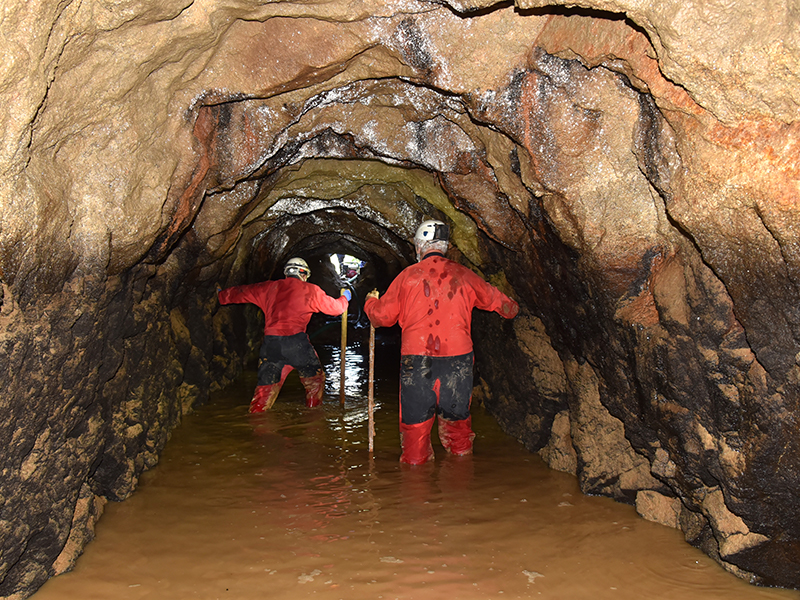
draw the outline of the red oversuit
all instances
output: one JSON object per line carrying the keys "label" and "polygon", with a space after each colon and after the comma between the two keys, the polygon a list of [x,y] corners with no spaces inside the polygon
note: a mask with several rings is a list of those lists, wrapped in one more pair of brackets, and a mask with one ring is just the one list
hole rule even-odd
{"label": "red oversuit", "polygon": [[404,269],[381,298],[368,297],[365,302],[365,311],[374,326],[391,326],[398,322],[402,330],[401,356],[400,423],[402,450],[401,461],[413,464],[425,463],[433,454],[429,438],[434,416],[439,415],[439,435],[444,447],[453,454],[468,454],[472,449],[473,434],[469,409],[472,387],[472,355],[471,320],[473,308],[496,312],[505,318],[512,318],[518,314],[518,304],[467,268],[436,253],[429,253],[419,262]]}
{"label": "red oversuit", "polygon": [[262,412],[272,406],[286,377],[293,368],[297,369],[306,391],[306,404],[310,407],[319,405],[323,394],[325,377],[318,357],[305,332],[312,314],[320,312],[333,316],[342,314],[349,303],[345,297],[333,298],[316,285],[294,277],[233,287],[219,291],[218,296],[221,304],[235,304],[250,303],[259,307],[263,312],[265,321],[263,341],[260,352],[258,384],[250,407],[250,412]]}

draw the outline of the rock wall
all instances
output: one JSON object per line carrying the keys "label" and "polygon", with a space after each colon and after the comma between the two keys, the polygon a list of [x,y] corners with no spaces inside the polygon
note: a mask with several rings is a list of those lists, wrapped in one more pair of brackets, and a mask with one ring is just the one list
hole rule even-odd
{"label": "rock wall", "polygon": [[[185,299],[180,307],[170,308],[169,295],[153,267],[141,267],[102,282],[73,276],[62,292],[44,296],[23,309],[7,294],[2,309],[4,375],[0,414],[0,441],[3,445],[1,508],[2,512],[2,586],[3,597],[25,597],[49,577],[70,569],[86,543],[92,539],[94,526],[107,500],[123,500],[135,489],[140,473],[156,464],[169,435],[193,402],[204,400],[215,386],[231,381],[242,364],[229,358],[236,352],[223,338],[213,338],[233,325],[217,317],[217,328],[212,327],[208,299]],[[228,355],[225,361],[213,360],[214,351]],[[188,328],[192,321],[205,323],[207,328]]]}
{"label": "rock wall", "polygon": [[200,0],[41,2],[8,1],[0,25],[7,48],[0,63],[0,206],[0,387],[0,470],[0,596],[25,598],[49,576],[70,568],[107,501],[125,499],[142,471],[152,466],[182,414],[236,375],[247,353],[245,322],[216,311],[213,288],[270,276],[287,255],[327,248],[358,250],[395,272],[413,259],[408,241],[421,218],[435,216],[452,224],[455,257],[516,297],[524,309],[517,321],[499,324],[488,315],[477,316],[479,396],[507,431],[558,469],[575,473],[584,490],[634,504],[643,516],[675,527],[731,571],[756,583],[800,587],[798,488],[798,238],[800,19],[788,1],[749,3],[582,1],[519,0],[514,7],[486,0],[291,3]]}

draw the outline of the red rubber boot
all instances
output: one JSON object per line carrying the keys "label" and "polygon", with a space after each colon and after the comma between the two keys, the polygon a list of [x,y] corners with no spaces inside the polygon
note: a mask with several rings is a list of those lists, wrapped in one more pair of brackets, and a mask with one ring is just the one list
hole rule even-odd
{"label": "red rubber boot", "polygon": [[253,398],[250,405],[249,412],[254,413],[264,412],[273,406],[284,382],[289,373],[294,369],[289,365],[285,365],[282,370],[279,383],[265,385],[256,387]]}
{"label": "red rubber boot", "polygon": [[306,391],[306,407],[312,408],[321,405],[325,381],[325,373],[321,369],[315,376],[305,378],[301,377],[300,380]]}
{"label": "red rubber boot", "polygon": [[249,411],[251,413],[260,413],[265,411],[272,407],[278,395],[282,385],[282,382],[279,383],[261,386],[257,386],[250,404]]}
{"label": "red rubber boot", "polygon": [[473,442],[475,435],[471,427],[471,416],[465,419],[456,421],[451,421],[439,416],[438,419],[438,429],[440,441],[445,449],[453,455],[460,456],[471,454],[473,447]]}
{"label": "red rubber boot", "polygon": [[430,437],[430,433],[434,419],[433,417],[428,420],[418,424],[410,425],[400,422],[400,433],[402,453],[400,458],[400,462],[414,465],[420,465],[434,458]]}

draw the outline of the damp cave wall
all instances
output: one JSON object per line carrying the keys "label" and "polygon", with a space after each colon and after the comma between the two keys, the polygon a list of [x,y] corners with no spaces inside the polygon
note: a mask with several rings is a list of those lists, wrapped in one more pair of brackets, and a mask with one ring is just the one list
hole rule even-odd
{"label": "damp cave wall", "polygon": [[[551,2],[408,4],[405,15],[380,2],[369,15],[333,2],[295,14],[286,3],[241,2],[224,9],[212,3],[142,2],[123,9],[92,2],[51,6],[17,2],[1,24],[16,61],[5,63],[2,164],[2,350],[0,438],[2,445],[0,595],[25,598],[49,576],[69,568],[89,538],[105,501],[125,499],[143,470],[152,467],[182,414],[235,376],[249,351],[244,316],[215,307],[214,287],[253,280],[252,257],[269,272],[296,242],[333,229],[396,265],[416,221],[432,213],[453,223],[455,257],[519,299],[524,312],[511,323],[476,313],[478,396],[507,431],[555,468],[575,473],[584,490],[634,504],[643,516],[677,528],[730,571],[757,583],[798,587],[796,402],[797,126],[796,17],[785,2],[739,5],[586,3],[586,10],[568,11]],[[508,356],[520,377],[506,378]]]}

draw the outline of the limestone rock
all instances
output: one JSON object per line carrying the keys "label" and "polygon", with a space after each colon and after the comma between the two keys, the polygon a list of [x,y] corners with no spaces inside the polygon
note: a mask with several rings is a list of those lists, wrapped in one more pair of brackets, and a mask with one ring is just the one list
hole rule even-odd
{"label": "limestone rock", "polygon": [[569,415],[569,411],[562,411],[556,415],[553,421],[550,438],[546,446],[539,450],[540,455],[550,468],[561,471],[573,474],[577,474],[577,455],[572,444]]}
{"label": "limestone rock", "polygon": [[672,528],[679,528],[679,521],[681,510],[681,504],[679,499],[675,498],[670,498],[652,490],[640,490],[636,495],[635,505],[638,514],[644,518]]}

